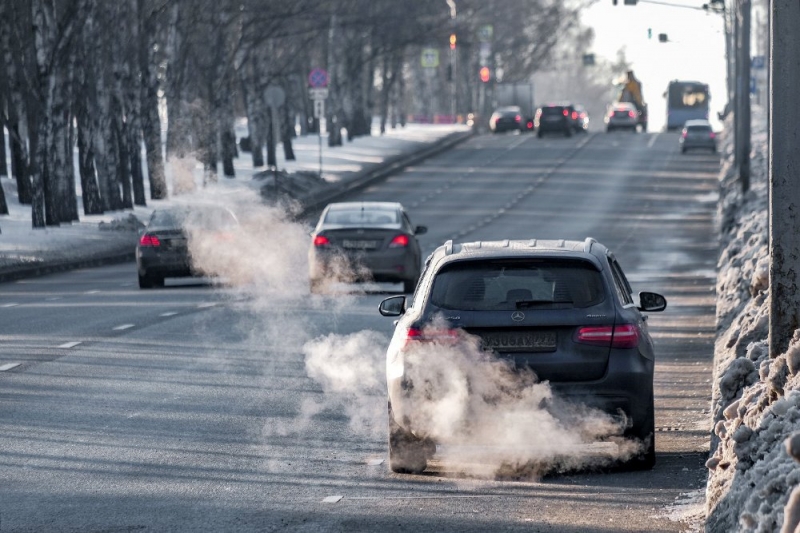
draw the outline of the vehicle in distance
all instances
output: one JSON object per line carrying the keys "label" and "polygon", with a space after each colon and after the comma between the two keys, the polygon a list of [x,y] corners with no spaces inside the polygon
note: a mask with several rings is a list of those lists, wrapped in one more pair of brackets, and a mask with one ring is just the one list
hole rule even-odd
{"label": "vehicle in distance", "polygon": [[583,106],[579,104],[574,104],[570,113],[570,117],[575,133],[584,133],[588,131],[589,125],[589,117],[588,113]]}
{"label": "vehicle in distance", "polygon": [[653,376],[654,351],[643,313],[665,310],[666,298],[653,292],[640,292],[637,307],[628,281],[613,253],[592,238],[581,241],[506,241],[454,244],[450,240],[429,256],[412,305],[408,306],[404,295],[384,299],[378,309],[383,316],[400,316],[387,353],[387,378],[389,409],[389,460],[392,471],[417,473],[423,471],[435,450],[435,437],[420,430],[417,390],[431,396],[430,383],[413,383],[409,372],[419,376],[420,358],[414,359],[412,351],[435,339],[451,338],[461,332],[479,337],[483,347],[509,363],[511,369],[532,370],[540,381],[548,381],[555,393],[614,415],[623,412],[629,424],[623,435],[642,441],[643,451],[628,464],[634,468],[651,469],[655,461]]}
{"label": "vehicle in distance", "polygon": [[490,118],[490,128],[492,132],[497,133],[508,131],[520,131],[522,128],[522,118],[521,109],[516,106],[509,106],[496,109],[492,114]]}
{"label": "vehicle in distance", "polygon": [[667,131],[673,131],[683,127],[688,120],[708,120],[709,116],[710,97],[709,86],[704,83],[696,81],[688,81],[674,80],[669,83],[664,95],[666,99],[667,123]]}
{"label": "vehicle in distance", "polygon": [[557,133],[568,137],[571,136],[574,130],[574,124],[571,115],[574,110],[572,106],[568,105],[553,105],[545,105],[537,109],[534,119],[534,127],[537,132],[537,137],[541,138],[546,133]]}
{"label": "vehicle in distance", "polygon": [[200,276],[204,275],[201,267],[193,262],[190,250],[190,239],[210,239],[223,241],[230,238],[239,226],[238,218],[228,209],[219,205],[204,205],[182,206],[155,209],[140,237],[136,249],[136,256],[139,288],[146,289],[164,286],[165,277],[176,277]]}
{"label": "vehicle in distance", "polygon": [[639,123],[638,112],[634,104],[626,102],[619,102],[611,105],[605,118],[606,128],[606,132],[611,132],[616,130],[625,129],[636,132]]}
{"label": "vehicle in distance", "polygon": [[368,281],[387,282],[401,282],[405,292],[413,292],[420,275],[421,265],[421,250],[416,237],[427,232],[426,226],[413,226],[401,203],[391,202],[345,202],[330,204],[324,209],[312,234],[312,240],[309,252],[309,273],[311,292],[318,292],[327,281],[351,282]]}
{"label": "vehicle in distance", "polygon": [[685,124],[680,136],[679,141],[682,153],[686,153],[689,149],[704,149],[713,152],[717,152],[717,147],[716,134],[713,130],[711,124],[706,120],[688,120]]}

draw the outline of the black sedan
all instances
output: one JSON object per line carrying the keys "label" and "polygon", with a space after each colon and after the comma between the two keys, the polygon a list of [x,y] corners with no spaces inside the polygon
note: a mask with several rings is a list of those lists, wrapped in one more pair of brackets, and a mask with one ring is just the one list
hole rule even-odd
{"label": "black sedan", "polygon": [[492,132],[497,133],[508,131],[520,131],[523,127],[521,109],[516,106],[509,106],[496,109],[490,117],[490,128]]}
{"label": "black sedan", "polygon": [[311,292],[317,292],[326,281],[351,282],[367,281],[388,282],[401,282],[405,292],[412,293],[420,276],[421,264],[421,252],[416,236],[427,232],[426,226],[413,226],[402,205],[394,202],[348,202],[330,204],[325,208],[313,233],[309,254],[309,271]]}
{"label": "black sedan", "polygon": [[192,239],[223,239],[240,226],[236,217],[229,209],[213,205],[194,205],[173,207],[155,210],[142,233],[136,248],[136,256],[139,288],[146,289],[164,286],[165,277],[203,276],[202,265],[194,264],[190,250]]}

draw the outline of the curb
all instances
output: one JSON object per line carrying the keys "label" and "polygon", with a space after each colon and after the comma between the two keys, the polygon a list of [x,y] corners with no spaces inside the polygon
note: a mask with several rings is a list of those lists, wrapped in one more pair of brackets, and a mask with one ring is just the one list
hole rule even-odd
{"label": "curb", "polygon": [[12,281],[83,268],[95,267],[121,263],[135,260],[135,244],[128,250],[122,251],[122,250],[87,258],[49,262],[45,260],[40,264],[36,264],[20,266],[14,266],[0,270],[0,283]]}

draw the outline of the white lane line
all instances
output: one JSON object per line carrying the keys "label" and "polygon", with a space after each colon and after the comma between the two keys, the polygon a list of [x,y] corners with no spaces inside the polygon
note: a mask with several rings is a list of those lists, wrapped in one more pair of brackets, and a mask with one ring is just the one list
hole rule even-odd
{"label": "white lane line", "polygon": [[89,290],[91,291],[86,291],[85,294],[97,294],[101,292],[100,290]]}
{"label": "white lane line", "polygon": [[47,298],[46,301],[56,301],[62,299],[61,297],[49,297],[51,298]]}
{"label": "white lane line", "polygon": [[81,342],[83,341],[73,341],[71,342],[67,342],[62,344],[57,347],[59,348],[63,348],[68,349],[73,348],[83,343]]}
{"label": "white lane line", "polygon": [[324,503],[336,503],[342,500],[343,496],[341,495],[332,495],[334,496],[329,496],[324,498],[322,501]]}
{"label": "white lane line", "polygon": [[197,308],[207,308],[216,306],[218,304],[215,302],[208,302],[204,303],[198,304]]}
{"label": "white lane line", "polygon": [[384,459],[371,459],[367,461],[367,464],[370,466],[378,466],[384,463]]}
{"label": "white lane line", "polygon": [[661,133],[659,132],[652,136],[652,137],[647,144],[648,149],[649,148],[652,148],[654,144],[660,135]]}
{"label": "white lane line", "polygon": [[8,303],[0,305],[0,307],[5,308],[9,308],[14,307],[20,305],[17,303]]}
{"label": "white lane line", "polygon": [[129,329],[134,327],[136,325],[132,324],[125,324],[117,326],[111,329],[118,331]]}
{"label": "white lane line", "polygon": [[159,315],[161,317],[167,317],[174,316],[178,314],[178,312],[166,312]]}
{"label": "white lane line", "polygon": [[21,363],[6,363],[8,364],[0,365],[0,372],[2,372],[10,370],[16,367],[21,365]]}

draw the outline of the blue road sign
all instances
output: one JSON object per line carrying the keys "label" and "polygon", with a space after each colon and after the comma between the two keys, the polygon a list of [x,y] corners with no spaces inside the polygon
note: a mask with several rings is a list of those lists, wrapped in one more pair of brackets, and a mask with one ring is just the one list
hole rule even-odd
{"label": "blue road sign", "polygon": [[751,59],[751,68],[757,70],[761,70],[765,68],[765,56],[753,56]]}
{"label": "blue road sign", "polygon": [[315,68],[309,73],[308,80],[309,86],[315,88],[322,88],[327,87],[328,83],[328,74],[326,70],[319,68]]}

